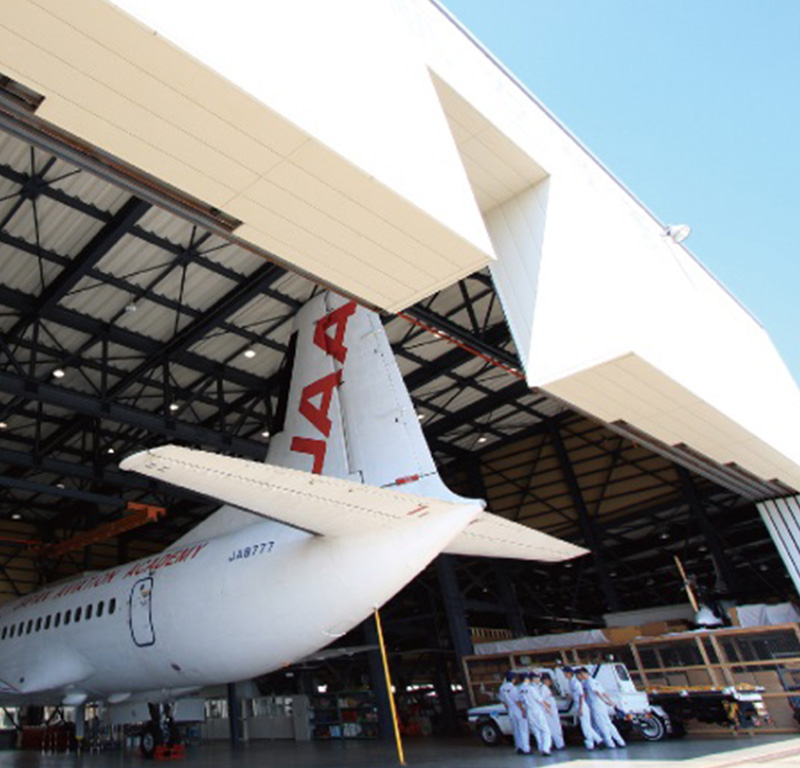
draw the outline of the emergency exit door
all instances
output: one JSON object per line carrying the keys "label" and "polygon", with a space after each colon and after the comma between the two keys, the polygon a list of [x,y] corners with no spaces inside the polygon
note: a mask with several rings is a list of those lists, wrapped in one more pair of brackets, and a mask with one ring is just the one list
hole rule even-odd
{"label": "emergency exit door", "polygon": [[133,641],[137,646],[142,647],[153,645],[155,641],[154,627],[152,621],[152,601],[153,577],[148,577],[138,580],[132,587],[129,600],[129,621]]}

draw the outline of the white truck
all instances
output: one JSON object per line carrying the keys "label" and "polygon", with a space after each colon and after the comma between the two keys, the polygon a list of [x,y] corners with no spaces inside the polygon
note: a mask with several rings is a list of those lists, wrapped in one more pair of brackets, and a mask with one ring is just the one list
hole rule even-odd
{"label": "white truck", "polygon": [[[672,725],[669,717],[662,707],[651,705],[647,694],[636,689],[624,664],[614,662],[597,665],[586,665],[590,675],[598,680],[615,705],[612,716],[617,727],[624,733],[636,732],[646,741],[656,741],[666,738],[672,731]],[[505,737],[512,734],[510,719],[503,704],[498,703],[471,708],[468,712],[469,723],[485,744],[492,746],[502,743]],[[535,668],[540,673],[547,672],[554,680],[553,692],[557,703],[562,724],[565,730],[578,728],[577,706],[568,695],[569,686],[561,669],[557,668]],[[529,672],[533,668],[521,668],[513,671],[520,673]]]}

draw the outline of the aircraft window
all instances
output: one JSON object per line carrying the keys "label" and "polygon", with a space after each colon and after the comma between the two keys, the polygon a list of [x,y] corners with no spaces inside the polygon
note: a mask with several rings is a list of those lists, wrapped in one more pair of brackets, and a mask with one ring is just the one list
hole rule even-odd
{"label": "aircraft window", "polygon": [[65,611],[64,618],[64,625],[68,625],[70,623],[71,619],[71,609],[69,609]]}
{"label": "aircraft window", "polygon": [[15,634],[15,625],[11,625],[10,630],[9,637],[13,638]]}
{"label": "aircraft window", "polygon": [[98,605],[97,606],[97,611],[96,615],[99,619],[103,614],[104,605],[104,601],[99,601]]}
{"label": "aircraft window", "polygon": [[36,621],[35,631],[38,632],[41,630],[42,624],[42,617],[38,617]]}
{"label": "aircraft window", "polygon": [[51,615],[48,614],[45,618],[44,630],[48,630],[50,628],[51,620]]}
{"label": "aircraft window", "polygon": [[61,619],[61,613],[57,612],[55,615],[54,623],[54,627],[58,627],[60,625]]}
{"label": "aircraft window", "polygon": [[32,630],[33,626],[33,621],[32,619],[28,621],[26,630],[26,634],[30,634]]}
{"label": "aircraft window", "polygon": [[2,640],[5,640],[7,636],[8,632],[8,628],[7,626],[2,628]]}
{"label": "aircraft window", "polygon": [[75,609],[75,615],[74,620],[77,624],[81,619],[82,609],[83,608],[79,607]]}
{"label": "aircraft window", "polygon": [[109,602],[108,609],[109,616],[115,612],[116,606],[116,600],[115,598],[111,598]]}
{"label": "aircraft window", "polygon": [[90,604],[86,607],[85,618],[86,620],[90,620],[92,618],[93,606],[94,605]]}
{"label": "aircraft window", "polygon": [[17,629],[17,635],[20,636],[23,634],[24,628],[24,622],[20,622]]}

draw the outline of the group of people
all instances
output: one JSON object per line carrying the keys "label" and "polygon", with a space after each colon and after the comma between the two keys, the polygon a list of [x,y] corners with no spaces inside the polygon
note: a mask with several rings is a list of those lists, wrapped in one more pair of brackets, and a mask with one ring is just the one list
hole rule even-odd
{"label": "group of people", "polygon": [[[554,678],[547,672],[528,671],[517,674],[509,670],[499,692],[500,701],[505,705],[511,721],[517,754],[531,754],[530,737],[532,733],[539,753],[546,756],[551,754],[552,749],[563,749],[565,745],[562,726],[556,700],[553,693]],[[603,743],[608,749],[627,745],[610,718],[609,706],[613,707],[613,703],[598,681],[593,678],[585,667],[564,667],[562,671],[567,682],[570,703],[568,711],[574,711],[580,724],[586,748],[590,750]]]}

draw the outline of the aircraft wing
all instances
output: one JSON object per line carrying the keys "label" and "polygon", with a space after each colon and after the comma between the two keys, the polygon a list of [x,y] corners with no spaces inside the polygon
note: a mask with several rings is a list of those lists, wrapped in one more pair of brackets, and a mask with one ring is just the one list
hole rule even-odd
{"label": "aircraft wing", "polygon": [[[121,469],[135,471],[211,497],[274,520],[321,535],[334,536],[352,535],[395,526],[403,522],[464,507],[464,503],[428,498],[326,476],[170,445],[133,454],[120,462]],[[585,550],[545,534],[476,509],[477,520],[460,534],[447,551],[469,554],[548,561],[560,561],[585,554]]]}

